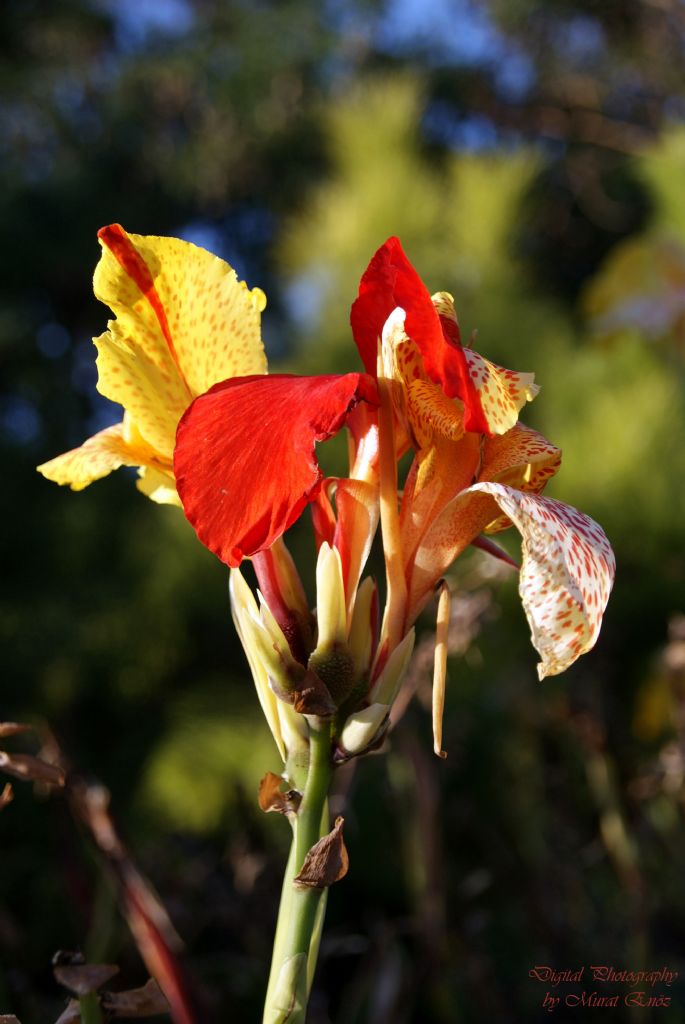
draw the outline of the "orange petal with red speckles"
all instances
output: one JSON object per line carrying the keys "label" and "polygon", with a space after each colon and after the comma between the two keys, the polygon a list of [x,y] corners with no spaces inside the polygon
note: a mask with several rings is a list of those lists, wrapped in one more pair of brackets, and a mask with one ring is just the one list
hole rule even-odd
{"label": "orange petal with red speckles", "polygon": [[[483,446],[483,459],[478,479],[482,482],[490,481],[506,484],[521,491],[538,493],[543,490],[548,480],[556,474],[561,464],[561,450],[536,431],[519,422],[505,434],[486,439]],[[496,533],[513,525],[508,517],[501,515],[486,527],[488,534]]]}

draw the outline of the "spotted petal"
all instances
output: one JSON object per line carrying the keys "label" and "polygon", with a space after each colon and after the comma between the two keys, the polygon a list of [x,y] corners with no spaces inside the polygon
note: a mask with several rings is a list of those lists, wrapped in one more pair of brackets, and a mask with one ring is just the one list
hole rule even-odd
{"label": "spotted petal", "polygon": [[406,312],[406,333],[419,347],[427,375],[434,383],[439,384],[449,398],[460,397],[466,404],[466,430],[480,430],[486,427],[469,374],[462,347],[446,337],[428,291],[402,249],[399,239],[391,237],[377,251],[361,279],[358,297],[353,304],[351,312],[351,323],[355,341],[368,372],[375,373],[377,348],[385,323],[398,306]]}
{"label": "spotted petal", "polygon": [[179,424],[174,462],[178,490],[187,516],[202,542],[230,566],[237,566],[243,558],[269,547],[298,517],[323,478],[314,454],[315,443],[333,436],[342,426],[348,413],[361,398],[376,403],[374,382],[363,374],[353,373],[341,376],[301,377],[286,375],[254,376],[224,381],[196,400]]}
{"label": "spotted petal", "polygon": [[490,435],[505,432],[516,422],[518,410],[538,392],[531,375],[504,370],[461,346],[451,295],[442,291],[432,299],[416,271],[407,258],[398,239],[392,237],[375,254],[361,280],[358,297],[352,306],[351,321],[353,332],[360,354],[369,373],[375,373],[377,346],[386,322],[397,307],[406,313],[405,333],[419,348],[426,374],[433,383],[439,385],[446,398],[459,398],[464,404],[464,428],[469,431]]}
{"label": "spotted petal", "polygon": [[541,657],[538,672],[540,678],[560,673],[595,644],[614,578],[615,559],[609,542],[599,525],[581,512],[556,500],[521,492],[498,483],[481,483],[473,486],[470,491],[491,495],[522,535],[522,562],[519,590],[531,631],[533,643]]}
{"label": "spotted petal", "polygon": [[464,348],[463,352],[468,366],[468,370],[487,424],[487,434],[502,435],[517,423],[519,410],[537,395],[539,388],[534,382],[534,374],[514,371],[503,368],[489,361],[469,348]]}
{"label": "spotted petal", "polygon": [[[477,480],[503,483],[522,491],[538,493],[542,491],[549,479],[556,474],[561,464],[561,451],[541,434],[519,422],[504,435],[497,435],[484,441],[482,463]],[[512,525],[507,516],[502,515],[484,527],[488,533],[496,533]]]}
{"label": "spotted petal", "polygon": [[[232,377],[266,372],[266,361],[260,337],[260,314],[266,299],[260,289],[249,290],[228,264],[200,247],[175,238],[129,234],[118,225],[109,225],[97,233],[104,252],[95,272],[94,285],[96,296],[113,310],[118,319],[109,325],[113,337],[144,353],[167,377],[179,376],[191,397],[200,394],[219,381]],[[108,398],[108,378],[100,380],[100,389]]]}
{"label": "spotted petal", "polygon": [[80,491],[96,480],[104,477],[121,466],[139,466],[151,458],[149,450],[133,443],[125,435],[125,423],[118,423],[99,432],[84,442],[81,446],[60,455],[37,467],[38,471],[48,479],[61,485],[69,485],[72,490]]}

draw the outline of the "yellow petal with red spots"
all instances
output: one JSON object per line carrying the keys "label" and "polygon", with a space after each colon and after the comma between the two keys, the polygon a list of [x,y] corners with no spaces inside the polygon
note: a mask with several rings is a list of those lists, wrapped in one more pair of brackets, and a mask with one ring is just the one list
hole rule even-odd
{"label": "yellow petal with red spots", "polygon": [[384,375],[392,383],[390,391],[396,415],[411,437],[413,445],[418,450],[428,447],[436,435],[457,441],[464,433],[463,413],[464,407],[460,400],[447,398],[441,386],[428,379],[418,345],[404,333],[405,312],[398,306],[385,323],[382,336],[382,362]]}
{"label": "yellow petal with red spots", "polygon": [[463,403],[458,399],[451,399],[446,396],[439,385],[427,380],[414,380],[408,385],[406,400],[408,419],[416,445],[420,449],[429,446],[437,435],[448,440],[457,441],[464,435]]}
{"label": "yellow petal with red spots", "polygon": [[111,307],[118,319],[109,326],[115,337],[142,351],[168,376],[179,375],[188,392],[186,407],[191,398],[202,393],[215,383],[230,377],[266,373],[267,366],[260,335],[260,315],[266,300],[260,289],[248,290],[224,261],[201,248],[179,239],[128,234],[119,225],[112,225],[98,232],[104,252],[95,273],[94,286],[97,297]]}
{"label": "yellow petal with red spots", "polygon": [[488,428],[492,434],[502,434],[511,429],[517,422],[520,409],[537,395],[539,388],[534,382],[534,374],[517,372],[505,369],[487,360],[471,349],[463,349],[471,379],[475,387]]}
{"label": "yellow petal with red spots", "polygon": [[[550,478],[556,474],[561,464],[561,450],[536,431],[519,422],[505,434],[485,439],[483,447],[483,458],[478,480],[504,483],[521,491],[540,493]],[[499,532],[513,525],[507,516],[499,516],[485,528],[488,533]]]}
{"label": "yellow petal with red spots", "polygon": [[537,670],[540,679],[563,671],[596,643],[615,572],[615,560],[609,541],[599,525],[581,512],[556,500],[521,492],[497,483],[478,483],[470,490],[493,498],[522,534],[522,560],[519,591],[531,630],[532,642],[542,658]]}
{"label": "yellow petal with red spots", "polygon": [[69,485],[72,490],[78,491],[83,489],[95,480],[102,478],[121,466],[138,466],[140,462],[140,453],[126,441],[123,435],[123,422],[104,429],[88,439],[79,447],[69,451],[37,467],[38,471],[48,479],[61,485]]}
{"label": "yellow petal with red spots", "polygon": [[445,337],[456,345],[461,345],[461,338],[459,325],[453,297],[449,292],[441,291],[430,296],[435,309],[438,314]]}
{"label": "yellow petal with red spots", "polygon": [[183,382],[178,374],[170,374],[149,356],[147,351],[136,349],[135,344],[117,337],[112,330],[93,340],[97,348],[98,391],[109,399],[121,404],[133,420],[145,443],[158,453],[158,457],[168,463],[172,461],[176,429],[179,421],[190,401]]}

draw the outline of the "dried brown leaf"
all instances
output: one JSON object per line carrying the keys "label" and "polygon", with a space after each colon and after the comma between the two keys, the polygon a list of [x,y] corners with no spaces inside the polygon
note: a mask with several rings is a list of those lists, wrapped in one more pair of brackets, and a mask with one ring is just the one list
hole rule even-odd
{"label": "dried brown leaf", "polygon": [[301,678],[293,684],[292,688],[285,689],[274,679],[270,677],[270,685],[276,696],[287,703],[292,704],[295,710],[301,714],[312,715],[325,718],[331,717],[336,712],[336,706],[327,687],[320,677],[311,668],[303,672]]}
{"label": "dried brown leaf", "polygon": [[55,1023],[56,1024],[80,1024],[81,1019],[80,1006],[79,1001],[71,999],[66,1008]]}
{"label": "dried brown leaf", "polygon": [[117,993],[107,992],[103,994],[102,1004],[108,1016],[125,1018],[129,1019],[160,1015],[169,1013],[169,1004],[155,980],[151,978],[145,985],[139,988]]}
{"label": "dried brown leaf", "polygon": [[4,751],[0,751],[0,769],[24,781],[36,781],[63,788],[65,781],[65,773],[61,768],[28,754],[10,754]]}
{"label": "dried brown leaf", "polygon": [[298,791],[291,789],[282,792],[284,778],[271,772],[267,772],[260,782],[258,800],[260,808],[265,812],[273,811],[287,815],[296,812],[301,796]]}
{"label": "dried brown leaf", "polygon": [[[0,810],[7,806],[14,798],[14,792],[11,784],[7,783],[0,794]],[[0,1024],[2,1019],[0,1016]]]}
{"label": "dried brown leaf", "polygon": [[[0,738],[3,738],[31,731],[32,727],[29,725],[12,722],[0,722]],[[0,1016],[0,1022],[2,1022],[2,1016]]]}
{"label": "dried brown leaf", "polygon": [[94,992],[101,988],[119,972],[119,966],[111,964],[88,964],[84,965],[70,965],[56,966],[53,971],[55,978],[59,984],[67,988],[76,995],[81,996]]}
{"label": "dried brown leaf", "polygon": [[294,880],[295,884],[301,887],[322,889],[331,885],[342,878],[347,873],[349,865],[349,858],[343,840],[342,829],[344,822],[343,816],[338,816],[331,832],[322,838],[311,848],[306,856],[301,870]]}

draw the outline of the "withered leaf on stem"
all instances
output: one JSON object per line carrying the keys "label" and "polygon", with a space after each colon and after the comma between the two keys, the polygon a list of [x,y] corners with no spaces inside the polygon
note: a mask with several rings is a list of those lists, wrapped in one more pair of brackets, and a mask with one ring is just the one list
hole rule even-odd
{"label": "withered leaf on stem", "polygon": [[61,768],[28,754],[10,754],[4,751],[0,751],[0,769],[24,781],[36,781],[63,788],[65,781],[65,773]]}
{"label": "withered leaf on stem", "polygon": [[80,1024],[81,1019],[80,1004],[78,1000],[72,999],[69,1002],[66,1008],[55,1023],[56,1024]]}
{"label": "withered leaf on stem", "polygon": [[14,798],[14,794],[13,789],[10,783],[7,783],[0,794],[0,810],[7,806]]}
{"label": "withered leaf on stem", "polygon": [[323,889],[344,877],[348,870],[349,864],[349,857],[343,841],[342,829],[344,821],[343,816],[338,816],[331,832],[322,838],[311,848],[306,856],[301,870],[294,880],[296,885],[303,888],[312,888]]}
{"label": "withered leaf on stem", "polygon": [[111,964],[86,964],[84,965],[68,965],[56,966],[53,971],[56,981],[78,996],[82,996],[98,990],[119,973],[119,966]]}
{"label": "withered leaf on stem", "polygon": [[168,1014],[169,1010],[169,1004],[155,980],[150,978],[143,987],[116,993],[108,992],[104,993],[102,999],[102,1005],[108,1016],[125,1018],[129,1019]]}
{"label": "withered leaf on stem", "polygon": [[296,812],[301,799],[300,793],[292,789],[283,792],[282,787],[285,781],[282,777],[271,772],[267,772],[260,782],[258,800],[260,808],[267,813],[273,811],[287,815]]}
{"label": "withered leaf on stem", "polygon": [[326,686],[319,676],[312,669],[307,669],[291,689],[285,689],[277,681],[270,677],[270,686],[276,696],[287,703],[292,704],[296,711],[303,714],[327,718],[332,716],[336,710],[336,706]]}
{"label": "withered leaf on stem", "polygon": [[[31,731],[32,727],[29,725],[12,722],[0,722],[0,738],[3,738]],[[0,1021],[2,1021],[2,1016],[0,1016]]]}

